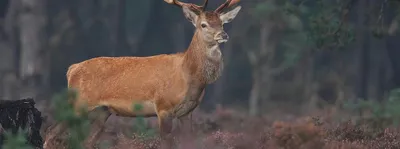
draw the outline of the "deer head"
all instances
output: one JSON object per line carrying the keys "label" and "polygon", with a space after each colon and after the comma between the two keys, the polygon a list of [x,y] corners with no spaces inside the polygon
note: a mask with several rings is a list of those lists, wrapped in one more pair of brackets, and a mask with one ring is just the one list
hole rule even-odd
{"label": "deer head", "polygon": [[196,31],[200,34],[203,40],[211,44],[214,43],[220,43],[227,42],[229,38],[228,34],[223,30],[223,24],[231,22],[236,16],[240,10],[242,6],[238,6],[230,11],[224,13],[223,10],[239,2],[241,0],[228,0],[223,4],[213,11],[206,11],[207,3],[208,5],[208,0],[205,0],[203,5],[199,6],[194,4],[181,2],[177,0],[163,0],[169,4],[173,4],[177,6],[182,7],[185,17],[196,27]]}

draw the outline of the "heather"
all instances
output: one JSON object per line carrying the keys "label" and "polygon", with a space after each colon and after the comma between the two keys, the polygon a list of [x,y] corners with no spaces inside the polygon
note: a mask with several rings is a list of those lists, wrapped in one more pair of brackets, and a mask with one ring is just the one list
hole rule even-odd
{"label": "heather", "polygon": [[[178,149],[195,148],[218,149],[250,148],[310,149],[383,148],[400,148],[397,143],[400,123],[400,35],[400,0],[240,0],[231,0],[237,2],[230,10],[240,4],[241,9],[233,21],[223,26],[230,39],[219,46],[221,56],[219,68],[224,68],[216,82],[206,85],[204,97],[193,114],[193,135],[183,138],[173,132]],[[2,0],[0,5],[0,144],[7,149],[40,147],[48,136],[56,135],[55,139],[49,144],[50,148],[64,148],[83,149],[82,141],[93,136],[88,132],[93,127],[87,119],[92,116],[84,111],[82,116],[75,115],[67,101],[69,95],[62,91],[68,87],[67,69],[74,64],[98,57],[142,57],[181,53],[188,49],[196,27],[188,20],[181,8],[171,5],[172,0]],[[164,70],[163,64],[174,64],[163,60],[156,68],[142,61],[138,66],[148,66],[154,69],[124,69],[127,65],[112,65],[112,74],[102,73],[102,65],[88,66],[92,73],[77,77],[78,83],[85,86],[93,83],[93,79],[101,79],[97,85],[83,90],[89,93],[104,92],[104,87],[110,88],[108,97],[117,97],[120,89],[113,87],[117,77],[122,85],[140,86],[145,84],[137,82],[153,82],[152,87],[140,90],[152,94],[163,92],[166,98],[183,95],[185,91],[173,92],[179,89],[171,78],[176,74]],[[125,118],[112,115],[106,124],[105,130],[97,144],[97,148],[159,148],[160,142],[157,118]],[[68,127],[68,133],[54,134],[50,131],[59,128],[58,122],[64,122]],[[213,0],[208,3],[207,11],[216,10],[225,0]],[[34,99],[36,110],[30,106],[26,109],[24,99]],[[148,73],[141,76],[158,75],[152,78],[134,77],[127,74]],[[180,0],[202,6],[205,0]],[[5,105],[2,100],[18,103],[16,107]],[[139,93],[138,89],[126,87],[132,93]],[[156,80],[166,76],[167,84]],[[203,60],[197,67],[210,65]],[[137,100],[129,94],[125,100]],[[219,51],[206,53],[220,56]],[[175,121],[175,131],[180,129]],[[153,89],[161,86],[161,91]],[[89,71],[75,71],[85,73]]]}

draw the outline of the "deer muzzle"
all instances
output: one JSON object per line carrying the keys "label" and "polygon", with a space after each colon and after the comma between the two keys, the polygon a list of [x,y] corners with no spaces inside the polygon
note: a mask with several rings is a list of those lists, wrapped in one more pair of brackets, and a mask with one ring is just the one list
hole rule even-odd
{"label": "deer muzzle", "polygon": [[228,41],[229,37],[227,33],[223,31],[218,33],[217,33],[214,39],[219,43],[223,43]]}

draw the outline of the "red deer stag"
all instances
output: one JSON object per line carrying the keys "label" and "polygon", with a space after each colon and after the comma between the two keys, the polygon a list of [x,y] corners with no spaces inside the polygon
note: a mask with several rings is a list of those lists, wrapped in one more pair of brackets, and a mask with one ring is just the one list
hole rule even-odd
{"label": "red deer stag", "polygon": [[[194,4],[181,2],[177,0],[163,0],[167,3],[182,7],[184,15],[195,27],[196,29],[189,46],[185,52],[173,54],[164,54],[146,57],[99,57],[90,59],[70,66],[67,72],[68,87],[75,89],[78,93],[77,100],[73,103],[75,107],[83,105],[87,106],[89,111],[93,110],[99,107],[109,112],[99,120],[100,124],[98,128],[88,143],[92,145],[102,130],[104,123],[113,112],[116,116],[133,117],[139,115],[143,115],[147,117],[157,116],[162,139],[171,133],[172,125],[172,119],[177,118],[187,122],[187,115],[191,113],[198,105],[202,99],[206,85],[215,82],[221,75],[223,68],[223,61],[220,49],[219,44],[228,41],[228,35],[223,29],[223,24],[231,22],[236,16],[241,8],[239,6],[223,14],[223,10],[239,2],[239,0],[228,0],[214,11],[205,11],[208,0],[201,6]],[[132,103],[143,105],[141,111],[136,112],[132,110]]]}

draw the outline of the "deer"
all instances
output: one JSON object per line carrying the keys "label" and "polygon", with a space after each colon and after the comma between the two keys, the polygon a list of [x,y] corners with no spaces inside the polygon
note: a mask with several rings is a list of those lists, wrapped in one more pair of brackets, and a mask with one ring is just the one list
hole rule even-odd
{"label": "deer", "polygon": [[[204,95],[206,86],[215,82],[222,75],[223,69],[223,58],[220,48],[220,44],[227,42],[229,38],[228,34],[224,30],[223,25],[232,21],[237,15],[242,6],[238,6],[231,10],[226,12],[224,10],[238,3],[241,0],[227,0],[214,11],[205,11],[209,0],[205,0],[202,6],[191,3],[187,3],[176,0],[163,0],[167,3],[181,8],[185,17],[195,28],[194,34],[190,43],[185,51],[172,54],[163,54],[151,56],[137,57],[128,56],[118,57],[97,57],[73,64],[68,69],[66,75],[68,84],[68,88],[75,90],[78,94],[77,98],[72,103],[74,107],[86,106],[88,111],[93,111],[100,109],[106,113],[96,119],[96,131],[94,131],[92,137],[88,142],[89,146],[93,146],[102,130],[107,119],[113,114],[124,117],[135,117],[139,115],[146,117],[157,117],[159,130],[162,140],[168,140],[172,130],[172,120],[177,119],[186,124],[190,121],[188,116],[199,104],[202,100]],[[132,111],[132,103],[142,105],[141,111]],[[169,145],[169,143],[162,143],[162,145]]]}

